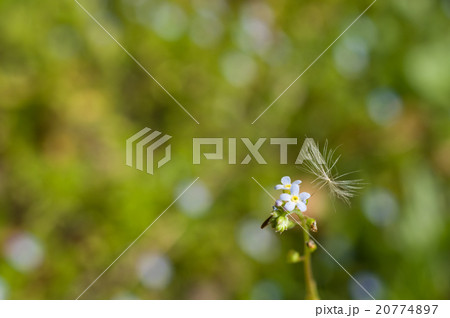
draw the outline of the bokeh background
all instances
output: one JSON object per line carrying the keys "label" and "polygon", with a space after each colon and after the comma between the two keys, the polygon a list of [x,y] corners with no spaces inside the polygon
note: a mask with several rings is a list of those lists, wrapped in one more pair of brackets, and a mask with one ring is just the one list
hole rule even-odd
{"label": "bokeh background", "polygon": [[[304,299],[304,284],[301,264],[287,264],[286,255],[291,248],[302,250],[302,234],[297,228],[281,235],[258,228],[271,211],[272,201],[250,177],[256,178],[270,193],[284,174],[303,181],[302,190],[315,192],[311,177],[293,163],[301,146],[289,146],[289,165],[278,164],[279,149],[266,143],[261,150],[268,164],[229,165],[226,160],[192,164],[192,137],[247,137],[254,141],[261,137],[311,138],[322,144],[326,141],[342,155],[337,167],[340,172],[356,171],[351,177],[364,179],[365,185],[349,206],[330,198],[326,191],[317,191],[308,206],[308,214],[318,220],[319,232],[315,235],[328,251],[378,299],[446,299],[450,298],[449,209],[450,139],[449,103],[450,99],[450,1],[414,0],[377,1],[256,123],[250,124],[370,3],[370,1],[305,0],[233,1],[79,0],[85,7],[201,123],[197,125],[111,38],[72,1],[0,0],[0,299],[75,299],[197,176],[199,180],[81,297],[88,299]],[[172,136],[172,160],[152,176],[125,165],[125,140],[146,126]],[[313,255],[314,272],[322,299],[364,299],[368,297],[326,253],[319,249]],[[238,146],[238,161],[246,155],[241,142]]]}

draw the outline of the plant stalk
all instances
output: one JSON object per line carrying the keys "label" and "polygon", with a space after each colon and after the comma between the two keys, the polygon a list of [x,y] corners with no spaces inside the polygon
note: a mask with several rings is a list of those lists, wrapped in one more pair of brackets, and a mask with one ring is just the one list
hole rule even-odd
{"label": "plant stalk", "polygon": [[304,266],[304,272],[306,288],[306,300],[320,300],[318,293],[317,286],[313,276],[311,260],[311,252],[306,244],[309,240],[309,229],[307,226],[306,221],[303,222],[304,230],[304,262],[303,260]]}

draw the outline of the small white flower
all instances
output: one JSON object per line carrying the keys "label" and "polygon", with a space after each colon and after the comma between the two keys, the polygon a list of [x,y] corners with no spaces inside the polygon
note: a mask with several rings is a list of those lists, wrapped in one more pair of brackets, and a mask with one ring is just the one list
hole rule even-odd
{"label": "small white flower", "polygon": [[286,203],[284,207],[287,211],[291,212],[293,210],[297,207],[301,212],[305,212],[307,210],[306,201],[306,200],[310,198],[311,196],[308,192],[303,192],[299,194],[299,185],[297,184],[293,184],[290,190],[290,194],[284,193],[280,195],[280,200],[285,201]]}
{"label": "small white flower", "polygon": [[297,180],[292,183],[291,182],[291,178],[288,176],[286,176],[282,178],[281,181],[282,184],[276,185],[275,188],[277,190],[288,190],[295,184],[299,185],[302,181],[301,180]]}

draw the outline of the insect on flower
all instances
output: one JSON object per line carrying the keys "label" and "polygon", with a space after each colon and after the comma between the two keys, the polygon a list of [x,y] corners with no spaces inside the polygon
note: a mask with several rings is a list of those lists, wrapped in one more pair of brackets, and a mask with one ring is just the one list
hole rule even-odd
{"label": "insect on flower", "polygon": [[263,223],[261,226],[261,229],[264,229],[269,223],[273,217],[273,215],[270,215]]}

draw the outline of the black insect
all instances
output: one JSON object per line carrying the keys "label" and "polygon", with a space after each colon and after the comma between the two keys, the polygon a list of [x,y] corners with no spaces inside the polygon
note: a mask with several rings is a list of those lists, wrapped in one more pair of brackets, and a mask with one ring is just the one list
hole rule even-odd
{"label": "black insect", "polygon": [[271,215],[272,216],[268,216],[270,217],[266,219],[261,226],[261,229],[265,228],[269,223],[273,216]]}

